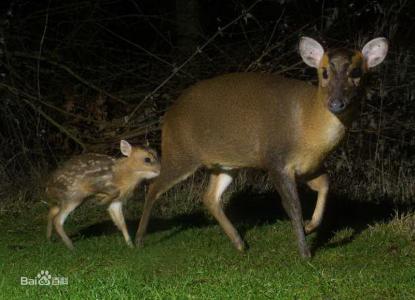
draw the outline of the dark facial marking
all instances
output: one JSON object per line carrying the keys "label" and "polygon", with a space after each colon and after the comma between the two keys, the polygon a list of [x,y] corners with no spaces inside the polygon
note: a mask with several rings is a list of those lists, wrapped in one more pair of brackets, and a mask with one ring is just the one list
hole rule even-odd
{"label": "dark facial marking", "polygon": [[350,73],[350,77],[355,79],[356,78],[360,78],[362,75],[362,71],[360,67],[355,67],[357,68],[352,69]]}
{"label": "dark facial marking", "polygon": [[329,50],[327,54],[328,58],[328,64],[330,69],[330,73],[333,74],[327,84],[328,92],[327,105],[330,111],[336,114],[339,114],[346,110],[349,105],[353,102],[357,92],[355,80],[354,82],[349,79],[358,79],[362,74],[362,72],[359,61],[355,59],[356,53],[355,51],[346,49],[335,49],[333,50]]}
{"label": "dark facial marking", "polygon": [[328,73],[326,68],[324,68],[322,73],[322,77],[325,79],[328,79]]}
{"label": "dark facial marking", "polygon": [[145,163],[151,163],[152,161],[150,157],[145,157],[144,160]]}

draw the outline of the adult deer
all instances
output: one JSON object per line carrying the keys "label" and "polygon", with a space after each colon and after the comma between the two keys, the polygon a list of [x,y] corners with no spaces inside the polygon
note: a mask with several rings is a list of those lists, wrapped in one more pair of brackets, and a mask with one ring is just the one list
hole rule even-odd
{"label": "adult deer", "polygon": [[[202,200],[238,250],[244,250],[244,244],[239,234],[223,212],[220,197],[232,181],[233,170],[250,167],[268,171],[282,199],[283,206],[291,220],[298,243],[299,250],[302,257],[310,257],[310,251],[305,239],[305,234],[314,231],[322,220],[329,184],[327,175],[321,172],[322,163],[326,157],[340,142],[354,117],[353,108],[359,107],[359,101],[363,97],[364,76],[367,71],[383,61],[388,51],[388,41],[384,38],[376,38],[367,43],[361,51],[346,49],[332,49],[327,51],[314,39],[302,37],[299,44],[299,51],[304,62],[317,70],[319,82],[317,87],[305,82],[270,74],[248,73],[237,73],[224,75],[200,82],[187,89],[165,115],[162,131],[162,151],[161,172],[149,189],[135,242],[141,244],[147,227],[152,207],[159,196],[203,166],[211,171],[209,186]],[[301,207],[296,184],[297,180],[305,181],[310,188],[318,192],[318,199],[311,221],[304,227]]]}

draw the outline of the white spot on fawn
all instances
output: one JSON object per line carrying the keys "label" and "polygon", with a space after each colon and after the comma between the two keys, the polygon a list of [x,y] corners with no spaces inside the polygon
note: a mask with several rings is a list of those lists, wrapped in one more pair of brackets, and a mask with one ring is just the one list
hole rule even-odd
{"label": "white spot on fawn", "polygon": [[85,171],[84,174],[90,174],[99,172],[103,170],[102,168],[98,168],[94,169],[90,169]]}

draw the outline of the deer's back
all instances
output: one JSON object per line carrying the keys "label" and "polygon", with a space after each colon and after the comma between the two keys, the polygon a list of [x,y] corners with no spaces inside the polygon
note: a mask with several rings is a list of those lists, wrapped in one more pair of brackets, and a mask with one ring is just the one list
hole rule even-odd
{"label": "deer's back", "polygon": [[226,165],[230,167],[262,167],[264,158],[270,150],[282,153],[289,152],[295,141],[302,112],[316,93],[316,88],[304,82],[270,74],[246,73],[233,73],[200,82],[185,91],[175,104],[165,115],[163,128],[162,147],[163,153],[168,153],[171,144],[191,152],[206,165]]}

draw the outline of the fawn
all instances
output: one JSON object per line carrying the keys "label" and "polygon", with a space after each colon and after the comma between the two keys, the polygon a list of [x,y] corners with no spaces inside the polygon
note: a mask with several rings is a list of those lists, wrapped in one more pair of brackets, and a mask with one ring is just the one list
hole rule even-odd
{"label": "fawn", "polygon": [[87,199],[93,198],[101,204],[109,205],[108,211],[114,223],[121,230],[127,244],[132,247],[132,243],[125,222],[122,210],[122,206],[132,195],[134,189],[141,181],[159,176],[160,166],[156,152],[150,148],[132,147],[126,140],[121,140],[120,145],[121,152],[125,157],[117,159],[107,155],[91,153],[74,157],[67,161],[53,173],[47,183],[46,194],[49,199],[59,202],[56,206],[51,207],[48,214],[47,239],[51,237],[53,226],[67,247],[73,250],[73,244],[65,232],[63,226],[68,215],[77,207]]}

